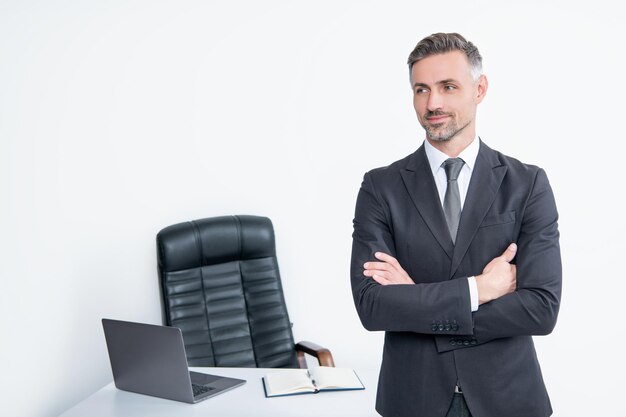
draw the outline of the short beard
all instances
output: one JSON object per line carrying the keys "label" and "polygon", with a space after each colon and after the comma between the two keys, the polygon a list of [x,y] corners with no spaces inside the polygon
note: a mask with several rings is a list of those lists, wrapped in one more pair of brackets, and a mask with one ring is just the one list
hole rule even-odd
{"label": "short beard", "polygon": [[463,126],[459,128],[456,122],[452,121],[443,131],[439,132],[435,131],[438,130],[427,125],[423,126],[429,139],[436,142],[445,142],[449,141],[455,137],[459,133],[465,129],[472,122],[469,121]]}

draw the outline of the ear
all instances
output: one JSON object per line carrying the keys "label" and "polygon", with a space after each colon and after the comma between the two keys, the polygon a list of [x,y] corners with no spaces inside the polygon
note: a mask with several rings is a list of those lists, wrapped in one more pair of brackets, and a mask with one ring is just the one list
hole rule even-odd
{"label": "ear", "polygon": [[476,95],[475,99],[477,104],[481,102],[484,98],[487,92],[488,88],[488,81],[486,76],[481,74],[477,83]]}

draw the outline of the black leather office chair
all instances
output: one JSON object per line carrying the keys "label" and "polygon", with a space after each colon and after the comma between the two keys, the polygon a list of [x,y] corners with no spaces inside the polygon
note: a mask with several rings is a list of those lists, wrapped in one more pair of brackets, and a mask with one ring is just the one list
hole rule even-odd
{"label": "black leather office chair", "polygon": [[166,324],[182,329],[189,366],[246,367],[306,367],[305,353],[315,356],[321,365],[334,366],[332,355],[328,350],[310,342],[301,342],[295,345],[283,294],[276,256],[274,233],[271,221],[265,217],[240,215],[209,218],[172,225],[161,230],[157,236],[157,255]]}

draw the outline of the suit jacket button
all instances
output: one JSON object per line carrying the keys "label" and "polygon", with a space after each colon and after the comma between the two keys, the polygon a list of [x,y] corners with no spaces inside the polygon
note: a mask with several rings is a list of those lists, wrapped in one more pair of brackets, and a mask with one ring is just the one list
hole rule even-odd
{"label": "suit jacket button", "polygon": [[443,331],[445,327],[444,326],[443,324],[439,324],[438,329],[439,331]]}
{"label": "suit jacket button", "polygon": [[455,331],[459,330],[458,329],[458,325],[457,324],[453,324],[452,326],[452,330]]}
{"label": "suit jacket button", "polygon": [[452,330],[451,329],[451,325],[450,324],[446,324],[445,326],[445,330],[448,331]]}
{"label": "suit jacket button", "polygon": [[436,331],[438,330],[438,326],[435,324],[433,324],[431,328],[433,330],[431,331]]}
{"label": "suit jacket button", "polygon": [[454,346],[456,345],[456,341],[455,339],[451,339],[449,342],[450,345]]}
{"label": "suit jacket button", "polygon": [[467,346],[471,343],[467,340],[464,340],[463,343],[464,346]]}
{"label": "suit jacket button", "polygon": [[471,345],[475,345],[477,344],[477,340],[476,339],[472,339],[470,342]]}

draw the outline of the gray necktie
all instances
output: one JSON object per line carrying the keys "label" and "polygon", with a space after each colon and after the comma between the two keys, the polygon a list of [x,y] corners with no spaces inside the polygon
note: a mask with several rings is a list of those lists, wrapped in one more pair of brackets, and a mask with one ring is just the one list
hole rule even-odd
{"label": "gray necktie", "polygon": [[443,207],[445,216],[453,243],[455,243],[461,214],[461,206],[459,190],[457,180],[464,163],[463,159],[457,158],[449,158],[441,164],[445,170],[447,178],[447,186],[445,194]]}

